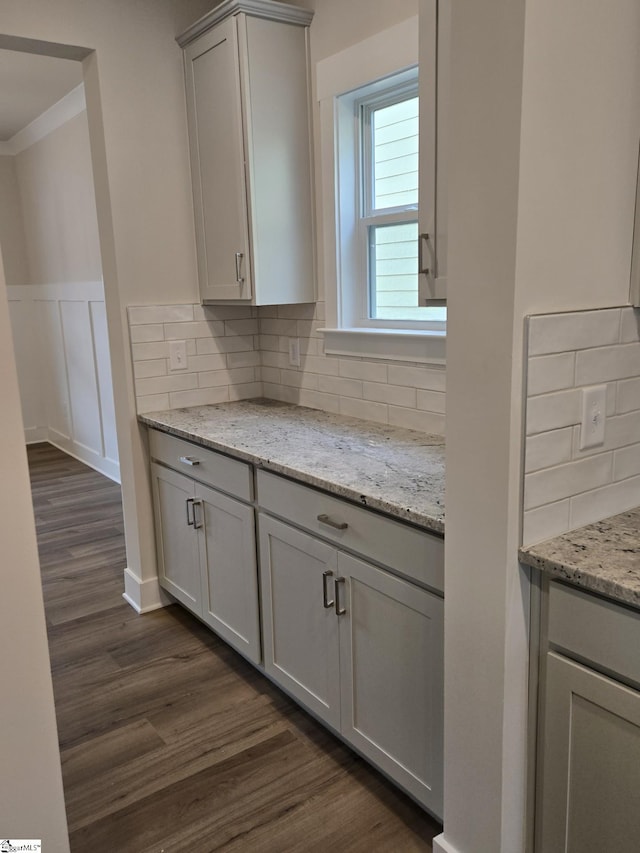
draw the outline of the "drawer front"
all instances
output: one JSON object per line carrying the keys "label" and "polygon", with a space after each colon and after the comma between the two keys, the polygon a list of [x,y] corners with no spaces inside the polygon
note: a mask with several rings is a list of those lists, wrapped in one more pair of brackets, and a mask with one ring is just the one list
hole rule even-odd
{"label": "drawer front", "polygon": [[232,459],[217,452],[154,429],[150,429],[149,434],[151,458],[198,481],[246,501],[251,501],[253,497],[253,483],[251,466],[246,463]]}
{"label": "drawer front", "polygon": [[338,498],[259,469],[257,483],[258,501],[260,508],[328,540],[343,548],[373,560],[439,592],[444,592],[444,544],[441,538],[360,507]]}
{"label": "drawer front", "polygon": [[549,588],[549,618],[548,631],[549,643],[555,648],[574,655],[608,671],[640,685],[640,613],[568,586],[551,582]]}

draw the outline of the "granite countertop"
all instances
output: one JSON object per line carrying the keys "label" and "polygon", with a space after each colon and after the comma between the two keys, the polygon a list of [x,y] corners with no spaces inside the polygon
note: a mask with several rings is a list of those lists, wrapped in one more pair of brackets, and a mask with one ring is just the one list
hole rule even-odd
{"label": "granite countertop", "polygon": [[519,556],[522,563],[546,572],[553,578],[568,581],[575,585],[640,609],[640,507],[564,534],[542,543],[520,549]]}
{"label": "granite countertop", "polygon": [[149,426],[228,454],[268,470],[285,475],[440,534],[444,533],[444,438],[269,400],[249,400],[236,402],[171,410],[139,415],[139,420]]}

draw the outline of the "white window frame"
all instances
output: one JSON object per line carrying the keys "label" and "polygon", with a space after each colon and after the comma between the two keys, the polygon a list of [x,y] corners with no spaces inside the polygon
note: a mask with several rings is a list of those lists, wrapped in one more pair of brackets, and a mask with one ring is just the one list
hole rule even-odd
{"label": "white window frame", "polygon": [[[409,79],[417,64],[419,47],[418,18],[414,16],[317,64],[317,95],[320,107],[320,154],[322,174],[321,214],[323,242],[320,255],[324,266],[323,278],[326,304],[325,353],[443,364],[445,360],[446,331],[431,324],[398,321],[360,322],[363,316],[362,294],[367,297],[366,271],[362,267],[362,253],[354,248],[353,230],[358,220],[358,181],[355,152],[357,126],[354,114],[355,102],[363,88],[370,94],[389,86],[389,79],[405,73]],[[422,207],[425,194],[421,178],[420,232],[425,231],[438,240],[427,254],[431,258],[435,257],[434,247],[444,245],[436,228],[435,159],[433,160],[434,179],[426,189],[431,201],[431,212],[427,200],[426,223]],[[421,8],[427,4],[433,12],[433,29],[428,38],[435,38],[437,0],[421,0]],[[435,80],[436,54],[434,49],[431,80]],[[432,121],[433,144],[430,149],[435,150],[436,124]],[[432,288],[445,281],[443,274],[439,279],[433,278]],[[435,112],[435,83],[432,98],[432,117]],[[422,136],[423,93],[421,88],[421,132]],[[365,283],[359,289],[352,284],[357,280]],[[443,263],[439,272],[446,273]]]}

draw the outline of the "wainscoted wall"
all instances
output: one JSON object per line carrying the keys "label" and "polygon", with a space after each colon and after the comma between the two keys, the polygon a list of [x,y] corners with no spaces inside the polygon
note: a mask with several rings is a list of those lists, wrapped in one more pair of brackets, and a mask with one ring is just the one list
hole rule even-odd
{"label": "wainscoted wall", "polygon": [[[327,356],[323,352],[324,302],[313,305],[255,307],[203,307],[199,305],[131,306],[128,311],[138,413],[263,396],[310,407],[426,432],[444,434],[445,370],[407,362]],[[187,344],[187,364],[184,370],[169,370],[169,346],[171,340],[185,340]],[[289,338],[298,338],[300,343],[300,368],[289,365]]]}
{"label": "wainscoted wall", "polygon": [[[531,544],[626,510],[640,504],[640,312],[626,307],[530,317],[528,321],[523,543]],[[579,450],[580,426],[582,415],[582,387],[606,384],[606,409],[605,440],[603,446]]]}
{"label": "wainscoted wall", "polygon": [[77,282],[72,284],[7,286],[26,437],[27,442],[47,440],[118,482],[119,467],[104,297],[102,282]]}

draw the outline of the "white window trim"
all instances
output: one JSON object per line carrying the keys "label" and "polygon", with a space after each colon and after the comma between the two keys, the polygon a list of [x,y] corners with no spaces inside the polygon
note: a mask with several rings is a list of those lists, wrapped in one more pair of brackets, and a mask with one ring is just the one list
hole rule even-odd
{"label": "white window trim", "polygon": [[[342,298],[351,299],[354,288],[350,288],[348,293],[340,293],[342,271],[346,266],[338,236],[341,219],[337,206],[340,202],[337,179],[336,140],[341,110],[350,110],[348,100],[337,97],[368,85],[373,81],[394,75],[417,66],[419,53],[419,19],[415,16],[317,63],[316,78],[320,115],[321,210],[323,242],[321,253],[327,321],[326,328],[321,330],[325,338],[325,352],[329,354],[379,358],[441,365],[445,363],[446,333],[442,331],[405,329],[345,327],[342,322]],[[344,162],[353,161],[352,140],[339,140],[339,145],[350,146],[349,155],[339,158]]]}

